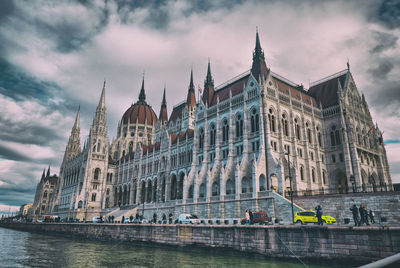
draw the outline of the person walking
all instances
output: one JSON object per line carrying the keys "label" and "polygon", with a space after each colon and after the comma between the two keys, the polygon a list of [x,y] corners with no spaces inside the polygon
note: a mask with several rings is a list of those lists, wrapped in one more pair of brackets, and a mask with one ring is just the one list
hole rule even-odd
{"label": "person walking", "polygon": [[121,223],[124,223],[125,217],[123,215],[122,218]]}
{"label": "person walking", "polygon": [[249,211],[250,223],[251,226],[253,223],[253,214],[251,208]]}
{"label": "person walking", "polygon": [[374,212],[371,210],[369,210],[369,216],[371,223],[375,223],[374,216]]}
{"label": "person walking", "polygon": [[246,225],[250,224],[250,217],[249,210],[246,210],[246,214],[245,215],[246,219],[245,223]]}
{"label": "person walking", "polygon": [[322,216],[322,208],[319,204],[317,207],[315,207],[317,219],[318,219],[318,225],[323,225]]}
{"label": "person walking", "polygon": [[368,210],[367,210],[365,205],[363,206],[364,220],[365,224],[368,226],[370,225],[369,222]]}
{"label": "person walking", "polygon": [[350,209],[350,211],[352,211],[354,223],[355,223],[355,226],[360,226],[360,223],[358,217],[359,211],[355,203]]}
{"label": "person walking", "polygon": [[360,218],[360,222],[359,226],[362,226],[364,222],[364,211],[363,206],[361,203],[359,209]]}

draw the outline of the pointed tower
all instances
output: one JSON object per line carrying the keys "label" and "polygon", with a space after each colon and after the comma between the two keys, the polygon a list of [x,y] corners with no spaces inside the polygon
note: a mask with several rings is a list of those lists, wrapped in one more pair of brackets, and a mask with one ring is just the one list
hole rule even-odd
{"label": "pointed tower", "polygon": [[193,80],[193,69],[191,69],[190,83],[188,88],[187,101],[188,110],[191,111],[195,108],[196,104],[195,91]]}
{"label": "pointed tower", "polygon": [[41,179],[44,179],[45,177],[45,168],[44,168]]}
{"label": "pointed tower", "polygon": [[47,171],[46,177],[50,177],[50,164]]}
{"label": "pointed tower", "polygon": [[253,60],[252,65],[251,72],[256,79],[260,82],[260,76],[264,79],[267,75],[269,70],[268,69],[266,65],[264,54],[264,53],[261,47],[258,33],[257,29],[256,36],[256,43],[255,48],[253,54]]}
{"label": "pointed tower", "polygon": [[159,118],[159,122],[160,120],[161,125],[165,125],[168,121],[167,105],[166,100],[166,87],[164,87],[163,99],[161,105],[160,113]]}
{"label": "pointed tower", "polygon": [[145,102],[146,98],[144,87],[144,76],[143,74],[142,83],[142,84],[139,96],[139,102]]}
{"label": "pointed tower", "polygon": [[107,135],[106,120],[106,116],[105,95],[105,88],[106,82],[104,81],[100,99],[97,107],[91,130],[91,135],[94,136],[102,136],[106,137]]}
{"label": "pointed tower", "polygon": [[204,82],[204,92],[202,96],[202,99],[205,104],[209,106],[210,106],[214,93],[214,81],[211,74],[210,60],[208,63],[208,67],[207,74],[206,78]]}
{"label": "pointed tower", "polygon": [[71,132],[64,156],[64,158],[63,162],[66,162],[77,156],[81,151],[80,142],[80,108],[79,106],[76,116],[74,124],[72,129]]}

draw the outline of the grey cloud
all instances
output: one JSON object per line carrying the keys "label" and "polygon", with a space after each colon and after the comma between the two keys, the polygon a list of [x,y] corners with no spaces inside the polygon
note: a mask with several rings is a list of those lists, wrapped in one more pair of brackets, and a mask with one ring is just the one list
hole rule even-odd
{"label": "grey cloud", "polygon": [[384,0],[380,6],[377,13],[377,17],[378,21],[379,21],[389,28],[393,29],[394,28],[400,27],[400,1],[398,0]]}
{"label": "grey cloud", "polygon": [[373,53],[379,53],[384,51],[388,49],[394,48],[398,45],[397,44],[398,37],[394,35],[387,33],[376,31],[372,31],[372,35],[376,42],[376,46],[372,48],[370,52]]}
{"label": "grey cloud", "polygon": [[369,103],[370,107],[374,107],[376,109],[382,108],[386,108],[388,114],[399,117],[400,115],[399,109],[391,110],[387,108],[393,105],[399,108],[400,104],[400,80],[393,81],[388,81],[375,84],[380,88],[371,88],[367,91],[369,91],[370,99]]}
{"label": "grey cloud", "polygon": [[378,62],[378,66],[369,70],[370,74],[376,76],[376,78],[381,79],[386,79],[387,77],[387,76],[393,68],[394,66],[393,62],[389,59],[383,59],[379,61]]}
{"label": "grey cloud", "polygon": [[0,187],[0,204],[5,204],[11,206],[19,206],[25,203],[33,203],[34,196],[36,188],[36,186],[28,188],[23,188],[19,187],[9,188],[4,188]]}
{"label": "grey cloud", "polygon": [[25,155],[15,151],[3,146],[0,143],[0,159],[2,158],[17,161],[30,161],[31,159]]}
{"label": "grey cloud", "polygon": [[7,19],[7,17],[11,15],[15,9],[15,4],[14,6],[13,0],[4,0],[0,1],[0,24]]}

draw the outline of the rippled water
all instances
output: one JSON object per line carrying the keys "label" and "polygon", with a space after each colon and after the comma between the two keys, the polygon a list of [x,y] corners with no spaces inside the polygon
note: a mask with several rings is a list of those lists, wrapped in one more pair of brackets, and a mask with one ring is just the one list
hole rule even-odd
{"label": "rippled water", "polygon": [[[196,250],[186,250],[146,245],[136,245],[125,243],[110,242],[86,240],[64,237],[17,231],[3,228],[0,228],[0,267],[161,267],[165,268],[174,267],[216,267],[220,268],[227,267],[270,267],[274,268],[283,267],[293,268],[298,267],[305,267],[297,261],[297,263],[272,260],[268,260],[261,257],[249,256],[235,252],[231,252]],[[308,267],[316,268],[325,266],[308,265]]]}

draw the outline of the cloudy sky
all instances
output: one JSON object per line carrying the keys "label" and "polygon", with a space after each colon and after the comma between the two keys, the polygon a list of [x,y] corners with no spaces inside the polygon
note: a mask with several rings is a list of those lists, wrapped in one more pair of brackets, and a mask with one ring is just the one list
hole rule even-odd
{"label": "cloudy sky", "polygon": [[202,84],[205,77],[207,61],[210,57],[213,76],[217,85],[251,68],[251,54],[254,47],[256,26],[258,26],[262,46],[270,69],[308,88],[309,83],[344,69],[348,58],[358,87],[365,95],[374,119],[383,131],[393,180],[400,182],[400,76],[400,4],[398,0],[378,1],[259,1],[253,0],[143,1],[112,0],[84,1],[19,1],[1,0],[0,5],[0,210],[8,211],[8,207],[33,202],[34,192],[44,168],[51,164],[51,173],[58,173],[66,144],[72,127],[77,108],[81,106],[81,145],[86,137],[100,96],[103,80],[107,80],[106,99],[109,133],[111,140],[116,134],[117,122],[131,103],[136,101],[144,71],[147,100],[158,114],[164,85],[166,83],[168,110],[184,99],[189,81],[190,69],[193,65],[195,84]]}

